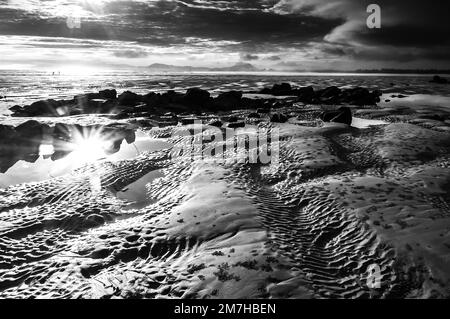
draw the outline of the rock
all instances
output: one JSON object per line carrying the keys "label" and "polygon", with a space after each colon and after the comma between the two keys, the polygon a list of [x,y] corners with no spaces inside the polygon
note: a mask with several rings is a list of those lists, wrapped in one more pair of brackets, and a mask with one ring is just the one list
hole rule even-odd
{"label": "rock", "polygon": [[254,118],[259,119],[261,117],[260,114],[256,113],[252,112],[254,113],[250,113],[248,116],[248,118]]}
{"label": "rock", "polygon": [[18,105],[14,105],[13,107],[9,108],[10,111],[15,112],[20,112],[22,109],[22,107]]}
{"label": "rock", "polygon": [[191,125],[197,123],[195,122],[200,122],[202,121],[196,118],[184,118],[180,120],[180,123],[183,125]]}
{"label": "rock", "polygon": [[445,78],[441,77],[437,75],[436,74],[430,82],[431,83],[443,84],[447,84],[450,82]]}
{"label": "rock", "polygon": [[185,95],[183,100],[184,104],[197,108],[202,108],[208,105],[210,101],[210,94],[208,91],[198,88],[192,88],[188,89]]}
{"label": "rock", "polygon": [[103,100],[91,99],[80,97],[79,97],[77,101],[77,106],[72,109],[71,114],[73,115],[72,111],[77,110],[83,114],[92,114],[99,113],[101,110],[103,102],[104,104]]}
{"label": "rock", "polygon": [[288,121],[288,117],[286,115],[282,114],[281,114],[275,113],[277,114],[273,114],[270,120],[273,123],[286,123]]}
{"label": "rock", "polygon": [[321,98],[329,98],[333,97],[338,96],[340,95],[341,91],[338,87],[334,86],[331,86],[317,93],[319,94]]}
{"label": "rock", "polygon": [[265,99],[259,98],[251,98],[243,97],[240,102],[239,108],[244,109],[256,109],[260,108],[264,105]]}
{"label": "rock", "polygon": [[100,98],[105,99],[112,100],[117,98],[117,91],[115,89],[111,89],[111,90],[106,89],[106,90],[99,91],[99,94]]}
{"label": "rock", "polygon": [[380,100],[380,96],[383,94],[378,90],[371,92],[367,88],[355,87],[357,88],[348,89],[343,91],[340,101],[342,103],[346,103],[348,104],[361,106],[368,105],[376,105]]}
{"label": "rock", "polygon": [[338,110],[334,111],[327,111],[322,113],[320,117],[324,122],[330,122],[341,123],[349,125],[351,125],[352,121],[352,113],[350,108],[346,107],[340,107]]}
{"label": "rock", "polygon": [[317,91],[315,94],[315,96],[312,100],[313,103],[318,104],[338,104],[340,101],[340,96],[342,92],[338,87],[334,86]]}
{"label": "rock", "polygon": [[258,110],[257,108],[257,113],[260,114],[266,114],[270,113],[270,108],[259,108]]}
{"label": "rock", "polygon": [[234,122],[232,123],[228,123],[227,127],[230,128],[238,128],[245,127],[246,123],[245,125],[245,122]]}
{"label": "rock", "polygon": [[45,125],[38,122],[34,120],[30,120],[16,127],[16,131],[20,136],[21,139],[42,139],[44,132],[44,131],[49,127]]}
{"label": "rock", "polygon": [[39,153],[39,148],[41,144],[45,134],[50,131],[50,127],[48,125],[42,124],[34,120],[30,120],[16,127],[15,129],[17,136],[14,141],[14,145],[18,146],[15,156],[20,159],[32,162],[37,160]]}
{"label": "rock", "polygon": [[231,116],[227,118],[226,119],[225,121],[229,123],[234,123],[238,122],[238,118],[235,116]]}
{"label": "rock", "polygon": [[311,103],[315,95],[314,88],[310,86],[306,87],[302,87],[297,89],[293,91],[294,95],[296,95],[299,99],[300,102],[309,103]]}
{"label": "rock", "polygon": [[230,92],[226,92],[219,94],[219,95],[213,102],[215,111],[216,110],[230,111],[233,110],[238,109],[241,107],[242,103],[242,92],[238,91],[228,91]]}
{"label": "rock", "polygon": [[209,122],[208,125],[208,126],[219,127],[219,128],[223,126],[223,122],[219,120],[213,120]]}
{"label": "rock", "polygon": [[99,105],[99,110],[97,110],[101,113],[111,113],[115,111],[118,107],[118,105],[117,100],[109,99],[108,100],[104,102]]}
{"label": "rock", "polygon": [[373,92],[372,90],[372,95],[380,97],[384,94],[383,93],[381,90],[374,90]]}
{"label": "rock", "polygon": [[119,105],[126,106],[135,106],[142,102],[142,96],[139,95],[135,93],[128,91],[126,91],[119,95],[118,99]]}
{"label": "rock", "polygon": [[282,96],[291,95],[292,93],[292,88],[290,84],[288,83],[283,83],[279,84],[276,84],[272,87],[271,92],[272,95],[278,96]]}
{"label": "rock", "polygon": [[7,140],[11,140],[17,137],[17,136],[16,132],[12,126],[2,125],[0,123],[0,142],[3,143],[7,141]]}
{"label": "rock", "polygon": [[157,107],[165,105],[170,101],[168,99],[164,99],[160,94],[152,92],[151,92],[143,96],[142,97],[142,102],[143,102],[149,107]]}
{"label": "rock", "polygon": [[57,109],[60,105],[61,104],[52,99],[48,99],[50,100],[44,100],[32,103],[33,104],[25,106],[21,109],[19,115],[26,116],[53,116],[58,115],[57,110]]}
{"label": "rock", "polygon": [[80,101],[96,99],[100,99],[100,97],[99,93],[87,93],[85,94],[81,94],[74,96],[74,100],[76,101]]}
{"label": "rock", "polygon": [[259,93],[259,94],[270,95],[272,94],[271,88],[264,88],[260,90]]}
{"label": "rock", "polygon": [[289,104],[284,101],[277,101],[273,103],[271,107],[275,109],[282,108],[288,106]]}

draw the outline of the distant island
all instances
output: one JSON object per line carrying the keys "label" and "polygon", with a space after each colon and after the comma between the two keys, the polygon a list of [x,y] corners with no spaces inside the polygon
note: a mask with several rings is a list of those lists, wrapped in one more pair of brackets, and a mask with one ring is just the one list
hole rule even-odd
{"label": "distant island", "polygon": [[168,65],[170,64],[155,63],[148,66],[147,69],[152,72],[174,72],[172,73],[181,72],[275,72],[298,73],[345,73],[368,74],[443,74],[450,74],[450,70],[428,69],[390,69],[386,68],[380,69],[368,69],[346,70],[327,69],[317,70],[296,69],[290,70],[280,70],[271,68],[269,69],[262,69],[257,67],[250,63],[239,62],[228,67],[214,67],[186,66]]}
{"label": "distant island", "polygon": [[450,74],[450,70],[428,69],[359,69],[355,71],[350,71],[350,73],[385,73],[392,74],[390,73],[397,74]]}

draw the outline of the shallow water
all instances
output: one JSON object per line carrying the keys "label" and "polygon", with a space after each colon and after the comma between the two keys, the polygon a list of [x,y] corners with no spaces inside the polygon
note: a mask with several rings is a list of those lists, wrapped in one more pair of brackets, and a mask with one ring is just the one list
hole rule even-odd
{"label": "shallow water", "polygon": [[365,119],[353,117],[352,124],[352,126],[357,128],[362,129],[368,128],[372,126],[386,125],[390,123],[380,120],[375,120]]}
{"label": "shallow water", "polygon": [[160,170],[156,170],[149,173],[135,182],[129,185],[117,193],[116,196],[120,199],[128,203],[124,209],[141,209],[155,202],[156,201],[151,194],[151,190],[148,186],[151,182],[158,178],[164,177],[164,174]]}
{"label": "shallow water", "polygon": [[[391,97],[391,94],[384,94],[381,101],[378,105],[382,107],[402,106],[414,108],[426,107],[439,108],[450,108],[450,96],[437,95],[427,94],[415,94],[404,97]],[[387,103],[386,100],[391,100]]]}
{"label": "shallow water", "polygon": [[5,188],[9,186],[16,185],[24,183],[37,182],[53,178],[67,174],[76,169],[85,165],[106,160],[111,161],[115,161],[131,159],[135,158],[144,152],[149,152],[161,150],[169,148],[171,145],[163,140],[151,138],[143,132],[137,130],[136,135],[136,139],[133,143],[129,144],[124,140],[122,143],[118,152],[110,155],[101,151],[94,157],[86,160],[87,155],[83,149],[73,151],[65,157],[55,160],[49,158],[54,151],[53,145],[44,143],[40,147],[40,154],[36,161],[32,162],[28,162],[24,160],[20,160],[16,163],[4,173],[0,173],[0,188]]}

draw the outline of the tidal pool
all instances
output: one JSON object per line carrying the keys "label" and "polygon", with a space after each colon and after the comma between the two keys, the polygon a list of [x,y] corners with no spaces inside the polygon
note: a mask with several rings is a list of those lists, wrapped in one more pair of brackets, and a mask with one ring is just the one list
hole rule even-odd
{"label": "tidal pool", "polygon": [[135,158],[144,152],[149,152],[162,150],[170,148],[171,144],[161,139],[157,139],[153,138],[141,131],[137,131],[135,139],[133,143],[128,143],[124,139],[119,147],[115,149],[113,153],[106,151],[102,144],[108,142],[92,139],[83,141],[65,153],[62,154],[60,158],[54,156],[55,150],[52,143],[44,141],[39,148],[39,154],[25,160],[21,159],[16,162],[8,169],[4,173],[0,173],[0,188],[6,188],[6,187],[23,183],[37,182],[60,176],[68,173],[87,164],[100,161],[117,161]]}

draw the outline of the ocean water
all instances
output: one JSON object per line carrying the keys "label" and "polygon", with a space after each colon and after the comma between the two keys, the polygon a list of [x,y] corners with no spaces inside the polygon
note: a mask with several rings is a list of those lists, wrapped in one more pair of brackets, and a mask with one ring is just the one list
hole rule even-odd
{"label": "ocean water", "polygon": [[126,90],[130,90],[139,93],[146,93],[150,91],[164,91],[171,90],[182,91],[192,87],[200,87],[215,92],[237,89],[247,91],[257,90],[275,83],[288,82],[294,85],[303,86],[313,85],[316,89],[334,85],[342,88],[356,86],[361,86],[381,90],[387,95],[400,93],[408,96],[420,94],[425,101],[428,96],[441,97],[440,103],[446,103],[450,101],[450,85],[442,85],[429,83],[431,76],[427,75],[345,74],[299,74],[265,73],[261,74],[233,73],[152,74],[143,72],[135,72],[115,71],[84,75],[76,74],[56,74],[45,72],[23,71],[0,71],[0,100],[0,115],[9,115],[8,108],[14,105],[23,105],[47,98],[60,99],[71,98],[79,93],[93,92],[107,88],[115,88],[119,93]]}

